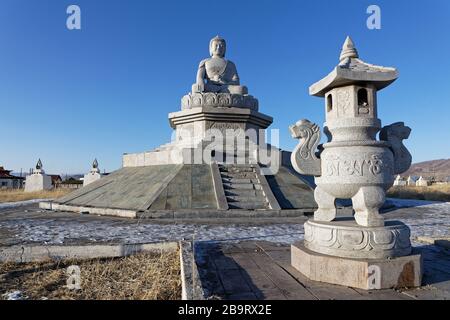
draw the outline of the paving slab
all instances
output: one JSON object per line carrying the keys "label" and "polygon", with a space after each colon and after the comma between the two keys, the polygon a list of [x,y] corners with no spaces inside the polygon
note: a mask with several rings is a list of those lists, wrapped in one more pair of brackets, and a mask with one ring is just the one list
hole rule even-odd
{"label": "paving slab", "polygon": [[[406,300],[429,299],[450,299],[450,293],[447,289],[450,282],[450,269],[444,270],[433,269],[435,264],[439,264],[442,260],[446,263],[446,257],[439,247],[431,248],[442,257],[425,264],[425,273],[424,278],[435,283],[429,284],[425,279],[422,287],[416,288],[373,290],[369,291],[313,281],[308,279],[290,265],[290,251],[287,245],[278,244],[262,241],[245,241],[232,245],[228,243],[214,242],[195,242],[195,259],[199,261],[214,261],[214,264],[198,263],[201,284],[205,286],[205,292],[214,292],[216,298],[225,299],[254,299],[262,300],[266,299],[299,300]],[[221,280],[214,282],[210,280],[215,277]],[[212,282],[216,288],[207,288]],[[431,250],[427,246],[423,251]]]}

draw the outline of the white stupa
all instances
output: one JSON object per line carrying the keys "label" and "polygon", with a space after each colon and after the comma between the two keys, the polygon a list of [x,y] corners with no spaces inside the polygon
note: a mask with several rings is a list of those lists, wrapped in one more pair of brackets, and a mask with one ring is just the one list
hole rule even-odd
{"label": "white stupa", "polygon": [[44,190],[48,190],[52,189],[52,183],[51,178],[50,176],[45,174],[41,160],[39,159],[36,165],[35,170],[34,168],[32,174],[26,177],[25,186],[25,192],[35,192]]}

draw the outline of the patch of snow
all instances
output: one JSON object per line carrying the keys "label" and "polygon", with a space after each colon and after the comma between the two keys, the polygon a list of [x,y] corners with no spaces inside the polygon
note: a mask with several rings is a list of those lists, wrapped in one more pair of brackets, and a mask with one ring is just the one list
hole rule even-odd
{"label": "patch of snow", "polygon": [[0,203],[0,209],[4,209],[17,207],[31,204],[38,203],[44,201],[50,201],[54,199],[33,199],[31,200],[27,200],[23,201],[13,202]]}
{"label": "patch of snow", "polygon": [[[246,240],[264,240],[276,243],[290,244],[303,239],[304,232],[303,223],[291,223],[256,225],[230,224],[226,225],[196,224],[190,223],[156,224],[151,222],[115,220],[102,220],[82,221],[53,218],[42,219],[25,219],[21,218],[0,220],[0,229],[4,228],[13,235],[9,238],[14,241],[52,245],[85,241],[101,243],[105,242],[126,243],[130,244],[154,242],[188,240],[234,242]],[[409,205],[420,204],[420,216],[410,217],[406,214],[401,220],[410,227],[412,239],[421,236],[450,236],[450,202],[438,202],[428,203],[423,201],[407,200],[399,200],[397,204]]]}
{"label": "patch of snow", "polygon": [[0,228],[5,228],[17,236],[21,241],[39,243],[50,245],[62,244],[70,241],[85,240],[92,242],[115,242],[131,244],[166,241],[195,240],[204,241],[208,240],[225,241],[262,240],[284,243],[290,243],[297,241],[303,237],[303,224],[282,224],[258,226],[227,225],[219,226],[200,224],[135,224],[127,223],[123,224],[109,221],[91,221],[87,222],[67,221],[62,222],[55,219],[33,219],[29,220],[19,219],[0,221]]}
{"label": "patch of snow", "polygon": [[15,291],[3,294],[2,297],[3,297],[7,300],[24,300],[28,298],[25,296],[23,296],[22,292],[17,290],[18,291]]}

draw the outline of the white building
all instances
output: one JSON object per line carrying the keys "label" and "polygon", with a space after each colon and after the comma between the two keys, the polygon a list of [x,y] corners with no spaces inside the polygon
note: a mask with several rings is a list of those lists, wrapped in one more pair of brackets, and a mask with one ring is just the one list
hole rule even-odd
{"label": "white building", "polygon": [[421,176],[420,177],[416,182],[416,186],[427,186],[431,185],[431,181],[430,181],[426,179]]}
{"label": "white building", "polygon": [[405,186],[407,185],[407,181],[404,179],[399,175],[397,175],[393,185],[396,186]]}
{"label": "white building", "polygon": [[24,178],[15,176],[10,174],[11,170],[5,170],[3,166],[0,166],[0,188],[3,189],[19,189],[23,187],[23,184]]}

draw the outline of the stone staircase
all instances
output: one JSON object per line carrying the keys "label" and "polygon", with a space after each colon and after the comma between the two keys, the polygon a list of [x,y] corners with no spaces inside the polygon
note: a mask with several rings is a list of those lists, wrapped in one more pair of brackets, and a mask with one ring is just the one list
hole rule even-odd
{"label": "stone staircase", "polygon": [[244,209],[248,210],[265,209],[270,209],[269,203],[257,175],[255,171],[255,167],[247,164],[243,165],[234,164],[232,165],[219,164],[219,169],[226,198],[230,209]]}

